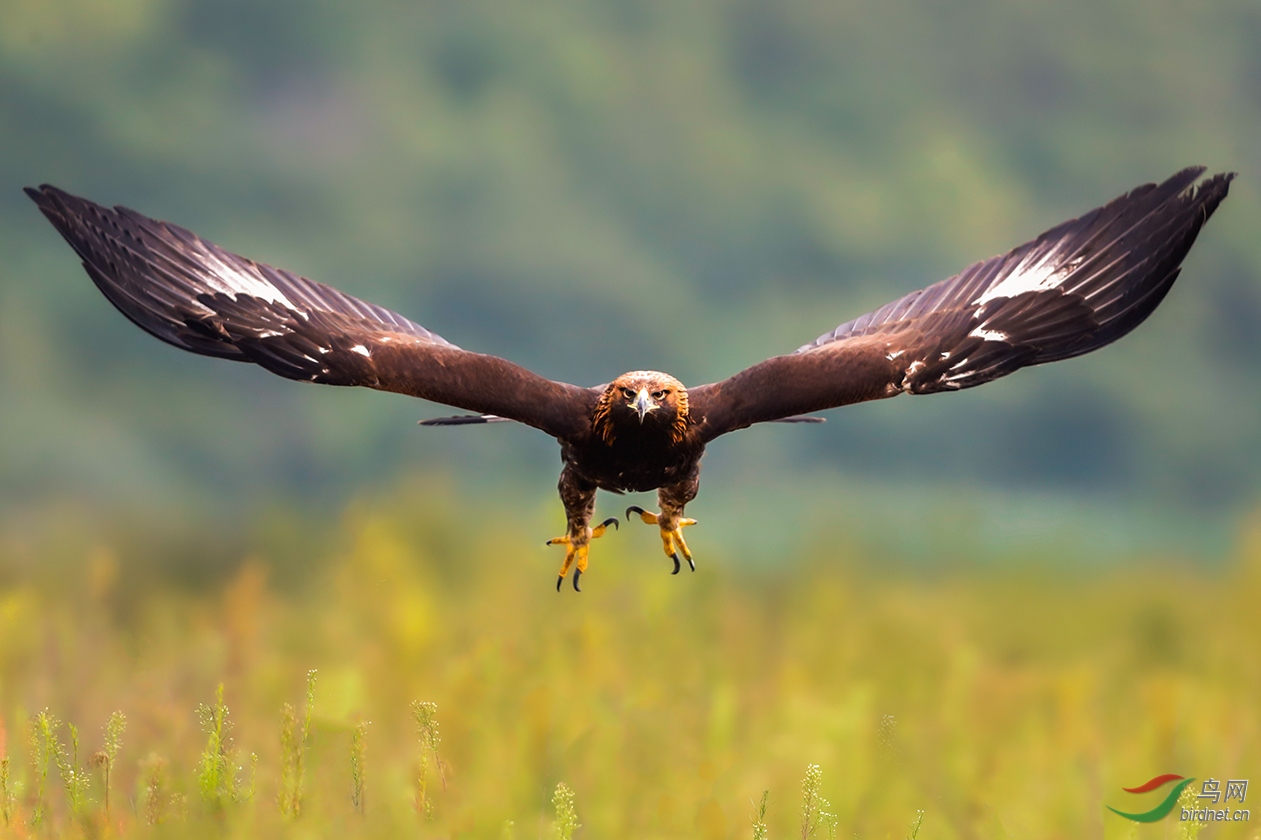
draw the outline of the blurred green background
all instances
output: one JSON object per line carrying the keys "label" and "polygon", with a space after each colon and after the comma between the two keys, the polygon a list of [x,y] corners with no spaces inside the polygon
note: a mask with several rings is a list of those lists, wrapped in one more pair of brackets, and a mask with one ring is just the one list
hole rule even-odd
{"label": "blurred green background", "polygon": [[19,188],[40,181],[185,225],[235,251],[300,272],[402,312],[462,346],[504,355],[551,377],[591,386],[628,369],[661,368],[697,385],[798,345],[845,320],[1023,241],[1128,189],[1194,163],[1241,172],[1227,203],[1202,235],[1173,294],[1144,328],[1102,354],[1024,373],[969,393],[892,401],[832,412],[825,427],[752,429],[712,447],[697,513],[739,544],[757,538],[746,512],[771,507],[791,519],[805,503],[889,540],[908,495],[925,518],[984,549],[987,539],[1037,541],[1056,531],[1108,553],[1171,538],[1213,552],[1223,524],[1256,500],[1261,480],[1261,236],[1261,11],[1254,2],[962,2],[945,4],[785,2],[307,3],[159,0],[6,0],[0,7],[0,389],[0,495],[7,511],[68,500],[163,521],[186,515],[237,518],[268,502],[336,508],[358,489],[410,471],[459,476],[474,493],[514,483],[513,495],[535,505],[558,472],[553,442],[525,428],[417,430],[414,420],[443,410],[397,396],[309,388],[158,345],[111,310]]}
{"label": "blurred green background", "polygon": [[[543,834],[552,786],[571,782],[588,837],[748,837],[747,798],[772,790],[772,837],[790,836],[800,773],[817,760],[847,836],[899,836],[916,809],[926,809],[925,837],[1132,837],[1101,805],[1127,806],[1118,790],[1161,772],[1246,777],[1258,767],[1256,612],[1261,550],[1255,518],[1261,481],[1261,8],[1254,0],[756,1],[367,2],[251,0],[0,0],[0,754],[17,756],[21,837],[36,806],[26,723],[44,705],[80,725],[92,750],[110,709],[132,719],[120,784],[134,793],[129,826],[142,826],[147,754],[161,755],[195,817],[196,707],[224,680],[242,751],[260,753],[260,801],[274,802],[277,708],[299,698],[306,668],[319,668],[314,809],[343,832],[394,836],[417,825],[409,803],[408,700],[436,700],[453,774],[429,835],[496,837],[505,818]],[[689,538],[701,570],[673,579],[649,530],[629,527],[596,543],[583,597],[549,592],[560,554],[538,545],[561,530],[556,443],[523,426],[420,430],[414,422],[450,410],[368,390],[313,388],[162,345],[116,314],[19,188],[43,182],[183,225],[224,246],[393,308],[463,347],[503,355],[550,377],[590,386],[630,369],[660,368],[693,385],[722,378],[1183,166],[1240,172],[1166,302],[1136,333],[1104,351],[957,394],[890,400],[831,412],[825,426],[753,428],[711,446]],[[369,717],[376,818],[360,825],[345,798],[350,727]],[[237,835],[277,836],[279,816],[257,806]],[[652,499],[600,497],[600,516]],[[99,832],[60,805],[54,825]]]}

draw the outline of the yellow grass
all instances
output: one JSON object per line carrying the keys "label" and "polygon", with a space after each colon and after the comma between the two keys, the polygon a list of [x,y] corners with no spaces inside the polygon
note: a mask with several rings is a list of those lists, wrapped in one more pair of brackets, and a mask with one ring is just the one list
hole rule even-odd
{"label": "yellow grass", "polygon": [[[650,540],[614,535],[598,542],[582,596],[552,590],[559,555],[538,546],[547,535],[536,522],[484,528],[420,489],[351,508],[339,525],[325,527],[299,574],[256,552],[221,580],[194,585],[132,572],[132,557],[103,538],[70,553],[50,575],[31,565],[39,557],[6,557],[9,579],[0,593],[0,715],[16,798],[8,836],[553,837],[558,783],[571,790],[578,838],[749,838],[764,789],[769,838],[799,837],[806,766],[823,768],[818,791],[842,838],[905,838],[922,809],[918,838],[1170,838],[1190,835],[1174,820],[1138,827],[1106,812],[1104,804],[1140,811],[1160,800],[1120,792],[1159,773],[1260,780],[1261,658],[1261,537],[1245,528],[1233,562],[1220,570],[1143,558],[1106,574],[881,572],[874,558],[837,555],[825,546],[800,547],[813,560],[770,575],[736,571],[718,555],[699,553],[700,571],[673,577]],[[28,732],[43,709],[79,729],[81,762],[102,748],[106,721],[115,709],[127,715],[107,821],[99,766],[79,815],[72,815],[55,766],[48,776],[44,827],[31,827],[36,783]],[[233,766],[242,768],[219,815],[202,801],[195,775],[207,739],[194,712],[224,683]],[[317,669],[310,749],[298,774],[294,713],[304,707],[308,670]],[[1205,827],[1200,838],[1257,836],[1261,812],[1249,824]],[[436,704],[436,727],[420,738],[416,701]],[[295,778],[302,778],[300,817],[281,813],[282,777],[292,815]]]}

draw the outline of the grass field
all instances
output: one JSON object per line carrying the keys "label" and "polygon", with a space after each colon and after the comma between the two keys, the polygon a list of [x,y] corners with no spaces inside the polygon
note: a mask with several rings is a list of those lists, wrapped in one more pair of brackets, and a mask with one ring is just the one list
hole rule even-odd
{"label": "grass field", "polygon": [[[290,517],[261,523],[236,567],[189,579],[160,571],[200,548],[189,542],[157,546],[92,527],[8,529],[0,562],[0,747],[6,836],[556,837],[613,838],[801,838],[804,776],[816,787],[814,835],[847,838],[906,838],[922,810],[918,839],[1195,837],[1174,819],[1141,827],[1104,811],[1152,808],[1162,795],[1120,792],[1162,772],[1217,779],[1256,777],[1261,743],[1261,530],[1243,523],[1234,558],[1220,570],[1172,558],[1139,558],[1106,572],[1061,574],[1011,563],[1012,571],[912,571],[823,545],[797,546],[801,561],[773,575],[735,570],[720,556],[701,554],[699,572],[672,578],[647,533],[597,542],[582,596],[552,590],[559,554],[543,549],[540,521],[477,522],[419,484],[351,507],[337,523],[302,523]],[[1200,838],[1258,836],[1261,814],[1249,823],[1203,828]],[[124,729],[107,758],[105,726],[116,710],[126,716]],[[768,791],[763,829],[754,826],[763,791]]]}

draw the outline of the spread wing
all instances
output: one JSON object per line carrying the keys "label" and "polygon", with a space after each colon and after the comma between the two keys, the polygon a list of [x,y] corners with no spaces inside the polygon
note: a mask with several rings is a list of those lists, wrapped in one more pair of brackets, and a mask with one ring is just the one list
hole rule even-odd
{"label": "spread wing", "polygon": [[413,396],[531,425],[561,439],[586,431],[598,395],[577,386],[553,382],[498,357],[465,351],[400,315],[299,276],[232,254],[180,227],[151,219],[121,206],[111,210],[51,186],[25,190],[81,258],[90,277],[109,300],[134,323],[164,341],[191,352],[257,364],[285,378],[334,385],[359,385]]}
{"label": "spread wing", "polygon": [[773,357],[724,381],[688,390],[691,408],[704,440],[756,423],[903,393],[921,394],[970,388],[1028,366],[1077,356],[1107,345],[1134,329],[1153,312],[1177,278],[1181,264],[1201,228],[1227,194],[1232,174],[1218,174],[1195,186],[1203,167],[1185,169],[1161,184],[1146,184],[1001,256],[974,264],[955,276],[904,297],[830,331],[790,355]]}

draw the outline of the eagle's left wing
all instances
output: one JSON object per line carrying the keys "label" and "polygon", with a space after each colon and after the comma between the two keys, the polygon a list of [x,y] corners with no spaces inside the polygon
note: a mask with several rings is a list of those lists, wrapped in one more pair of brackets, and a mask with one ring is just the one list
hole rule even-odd
{"label": "eagle's left wing", "polygon": [[690,408],[704,440],[757,423],[903,393],[922,394],[974,387],[1027,366],[1074,357],[1101,347],[1130,332],[1151,314],[1171,287],[1201,227],[1225,197],[1233,174],[1218,174],[1194,186],[1205,169],[1192,166],[1160,184],[1146,184],[1007,253],[973,265],[958,274],[840,326],[790,355],[774,357],[721,382],[689,389]]}
{"label": "eagle's left wing", "polygon": [[82,259],[84,268],[105,296],[134,323],[164,341],[191,352],[238,361],[253,362],[278,375],[294,380],[335,385],[356,385],[405,394],[530,425],[560,439],[586,434],[598,395],[588,389],[547,379],[497,356],[466,351],[396,313],[308,279],[229,252],[176,225],[152,219],[123,207],[107,208],[47,185],[26,192]]}

